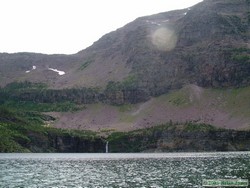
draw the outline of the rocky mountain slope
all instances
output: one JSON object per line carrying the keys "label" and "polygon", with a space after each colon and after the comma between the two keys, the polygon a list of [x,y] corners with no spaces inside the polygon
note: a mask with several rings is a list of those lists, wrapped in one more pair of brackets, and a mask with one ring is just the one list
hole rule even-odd
{"label": "rocky mountain slope", "polygon": [[77,112],[49,112],[48,114],[58,119],[53,125],[59,128],[70,128],[82,130],[86,129],[101,132],[125,131],[145,128],[150,127],[168,122],[176,122],[183,123],[187,122],[211,124],[217,127],[231,129],[250,129],[250,98],[250,87],[235,89],[206,89],[193,85],[188,85],[183,88],[178,90],[172,91],[167,94],[152,98],[150,100],[136,104],[128,104],[116,106],[101,103],[95,104],[86,104],[85,109]]}
{"label": "rocky mountain slope", "polygon": [[[187,9],[172,11],[155,15],[139,18],[119,29],[104,36],[90,47],[73,55],[49,55],[25,53],[9,54],[0,54],[1,85],[14,81],[24,81],[24,80],[48,83],[52,87],[60,88],[81,86],[90,87],[105,87],[109,81],[123,81],[133,76],[134,85],[149,91],[152,94],[161,94],[173,88],[179,88],[183,85],[188,83],[197,84],[200,86],[210,86],[214,87],[225,86],[244,86],[249,85],[250,64],[249,55],[250,31],[249,4],[249,0],[205,0],[205,1]],[[60,75],[48,69],[50,68],[57,69],[65,72],[65,75]],[[33,66],[37,66],[35,70],[28,72]]]}
{"label": "rocky mountain slope", "polygon": [[[8,54],[0,54],[0,85],[4,87],[10,83],[26,81],[45,84],[42,88],[24,88],[12,90],[5,89],[0,94],[1,98],[0,103],[8,107],[21,101],[21,104],[35,103],[42,104],[64,103],[70,101],[79,105],[86,105],[77,112],[57,113],[54,109],[49,112],[45,111],[58,118],[52,125],[56,127],[99,130],[104,129],[129,130],[150,126],[171,121],[183,122],[188,121],[213,124],[220,127],[233,128],[250,128],[249,90],[250,82],[250,14],[249,10],[250,0],[205,0],[190,8],[162,13],[150,16],[139,18],[123,27],[105,35],[90,47],[73,55],[50,55],[26,53]],[[114,104],[120,106],[109,106]]]}
{"label": "rocky mountain slope", "polygon": [[[208,0],[188,9],[181,10],[163,13],[147,17],[140,18],[120,29],[105,36],[98,41],[91,47],[78,53],[89,60],[92,56],[93,65],[106,65],[107,62],[115,62],[112,70],[108,70],[102,73],[107,75],[117,70],[126,68],[130,70],[129,75],[133,76],[134,80],[133,84],[148,91],[152,95],[158,95],[182,86],[189,83],[196,84],[200,86],[212,87],[244,86],[249,84],[249,52],[249,2],[244,0],[234,1],[217,0],[215,1]],[[103,57],[100,62],[99,57]]]}

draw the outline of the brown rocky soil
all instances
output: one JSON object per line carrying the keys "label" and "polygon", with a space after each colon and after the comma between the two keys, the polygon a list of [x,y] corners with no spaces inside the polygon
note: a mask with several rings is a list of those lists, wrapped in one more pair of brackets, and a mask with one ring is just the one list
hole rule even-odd
{"label": "brown rocky soil", "polygon": [[[57,118],[57,120],[54,124],[54,126],[60,128],[81,129],[85,129],[97,131],[110,131],[114,130],[119,131],[126,131],[143,128],[166,123],[170,121],[175,122],[182,122],[191,121],[199,123],[204,123],[214,125],[218,127],[233,129],[246,129],[250,128],[249,109],[245,115],[232,110],[225,104],[229,102],[225,98],[221,97],[224,92],[219,92],[201,88],[195,85],[189,85],[181,89],[155,98],[152,98],[146,102],[138,104],[132,105],[113,106],[99,103],[100,104],[93,104],[87,105],[87,108],[82,111],[71,113],[49,113]],[[241,110],[246,111],[243,105]]]}

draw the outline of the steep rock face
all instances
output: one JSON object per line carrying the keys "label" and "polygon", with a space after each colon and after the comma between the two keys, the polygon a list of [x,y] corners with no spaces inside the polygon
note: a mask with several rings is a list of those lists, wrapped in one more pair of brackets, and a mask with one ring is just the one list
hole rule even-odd
{"label": "steep rock face", "polygon": [[[181,132],[173,131],[163,133],[158,141],[156,146],[156,150],[167,151],[239,151],[244,150],[246,151],[250,149],[249,144],[250,143],[249,139],[250,133],[242,131],[225,131],[214,131],[204,132],[200,131],[190,132]],[[245,142],[245,144],[242,143]]]}
{"label": "steep rock face", "polygon": [[68,134],[60,134],[52,132],[48,132],[46,135],[40,133],[30,132],[26,135],[28,136],[30,140],[28,143],[24,143],[20,140],[17,142],[20,144],[25,148],[32,152],[46,152],[67,153],[101,153],[105,152],[105,142],[100,137],[92,138],[86,138],[79,136],[75,136]]}
{"label": "steep rock face", "polygon": [[[249,2],[243,0],[238,1],[205,1],[193,9],[196,11],[191,11],[181,20],[179,36],[180,37],[178,45],[188,47],[187,54],[184,55],[184,59],[189,65],[192,71],[196,72],[196,82],[202,86],[211,86],[215,87],[222,86],[230,86],[249,85],[249,45],[250,37],[249,33],[250,29],[249,24]],[[243,58],[243,62],[239,59]]]}
{"label": "steep rock face", "polygon": [[100,101],[105,103],[118,105],[127,104],[134,104],[136,103],[143,102],[149,99],[149,95],[143,90],[133,89],[127,89],[129,90],[123,89],[125,90],[110,91],[106,91],[103,96],[104,96],[104,100],[100,99]]}
{"label": "steep rock face", "polygon": [[210,127],[206,130],[202,130],[202,125],[198,125],[191,128],[187,128],[188,124],[183,127],[182,125],[176,125],[167,129],[144,130],[127,134],[120,135],[116,133],[110,138],[109,147],[110,152],[188,152],[211,151],[249,151],[250,147],[250,132],[248,131],[224,130],[214,129]]}
{"label": "steep rock face", "polygon": [[[2,90],[0,90],[0,95],[1,99],[0,102],[5,103],[3,102],[8,100],[15,101],[27,101],[39,103],[50,103],[65,102],[70,101],[77,104],[91,104],[100,102],[105,103],[118,105],[125,104],[133,104],[145,101],[149,99],[149,95],[144,91],[136,88],[127,90],[126,88],[112,89],[106,89],[105,91],[101,91],[94,89],[83,88],[81,89],[65,89],[61,90],[38,88],[33,88],[26,85],[32,85],[32,83],[27,82],[25,83],[16,83],[9,85]],[[18,85],[23,85],[25,87],[16,89],[11,89],[12,85],[16,85],[13,87],[18,87]]]}
{"label": "steep rock face", "polygon": [[105,151],[105,143],[100,139],[96,139],[90,140],[92,139],[86,139],[78,137],[67,136],[59,136],[51,134],[50,136],[49,134],[49,147],[53,148],[54,152],[64,152],[68,153],[72,152],[77,153],[104,153]]}
{"label": "steep rock face", "polygon": [[137,86],[140,88],[146,88],[153,95],[157,95],[172,89],[178,88],[188,83],[192,83],[207,87],[218,87],[241,86],[249,85],[249,73],[250,67],[249,58],[249,14],[248,10],[249,6],[249,2],[244,0],[236,1],[231,1],[217,0],[215,1],[205,1],[189,9],[179,10],[146,17],[140,18],[122,28],[103,37],[91,47],[79,53],[83,56],[94,51],[106,54],[106,56],[120,56],[124,61],[122,63],[131,68],[131,73],[138,79]]}

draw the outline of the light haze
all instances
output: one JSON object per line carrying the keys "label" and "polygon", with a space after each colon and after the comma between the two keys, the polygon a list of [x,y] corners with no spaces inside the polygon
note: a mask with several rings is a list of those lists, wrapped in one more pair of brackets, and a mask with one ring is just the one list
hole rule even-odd
{"label": "light haze", "polygon": [[129,0],[73,0],[0,0],[0,21],[1,25],[0,34],[0,52],[6,52],[10,53],[21,52],[31,52],[51,54],[57,53],[66,54],[73,54],[91,45],[103,35],[119,28],[139,17],[158,13],[176,9],[180,9],[190,7],[202,0]]}

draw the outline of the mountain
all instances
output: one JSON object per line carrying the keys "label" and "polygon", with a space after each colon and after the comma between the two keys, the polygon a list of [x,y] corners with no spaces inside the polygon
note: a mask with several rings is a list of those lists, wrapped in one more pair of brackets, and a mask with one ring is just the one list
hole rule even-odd
{"label": "mountain", "polygon": [[[249,10],[250,0],[205,0],[190,8],[161,13],[154,15],[139,18],[123,27],[105,35],[88,48],[72,55],[51,55],[28,53],[9,54],[5,53],[0,54],[0,84],[4,89],[1,103],[9,107],[17,106],[19,100],[26,105],[30,102],[34,105],[59,103],[72,102],[82,106],[75,112],[55,112],[54,107],[52,111],[45,110],[51,115],[57,117],[57,121],[52,124],[56,127],[101,130],[105,129],[128,130],[140,128],[171,121],[188,121],[203,122],[226,128],[250,128],[249,90],[250,82],[250,14]],[[29,82],[45,85],[41,88],[33,86]],[[18,83],[26,83],[24,89],[14,84]]]}
{"label": "mountain", "polygon": [[[11,54],[1,54],[0,58],[1,66],[1,85],[14,81],[21,81],[26,80],[30,81],[45,82],[51,86],[60,88],[80,86],[91,87],[105,87],[109,81],[122,81],[130,76],[135,77],[137,86],[148,90],[153,94],[164,93],[170,89],[175,88],[180,88],[183,84],[190,83],[206,86],[218,87],[223,86],[245,86],[249,84],[249,43],[250,39],[249,32],[249,0],[207,0],[187,9],[172,11],[151,16],[139,18],[119,29],[104,36],[90,47],[73,55],[50,55],[23,53]],[[64,71],[66,74],[61,76],[48,70],[49,67]],[[36,66],[34,73],[29,74],[25,72],[33,68],[31,66]]]}
{"label": "mountain", "polygon": [[[136,87],[143,88],[150,92],[150,95],[158,95],[166,92],[172,89],[180,88],[186,84],[196,84],[203,87],[226,87],[245,86],[249,85],[250,66],[249,61],[249,1],[242,0],[238,1],[213,1],[209,0],[188,9],[173,11],[136,19],[135,21],[116,31],[106,35],[98,41],[90,48],[78,53],[85,58],[90,58],[94,61],[93,65],[103,65],[106,69],[101,74],[107,78],[110,72],[115,76],[116,71],[123,70],[122,77],[133,76]],[[112,70],[108,69],[109,68],[106,64],[112,65]],[[124,76],[125,69],[130,73]]]}

